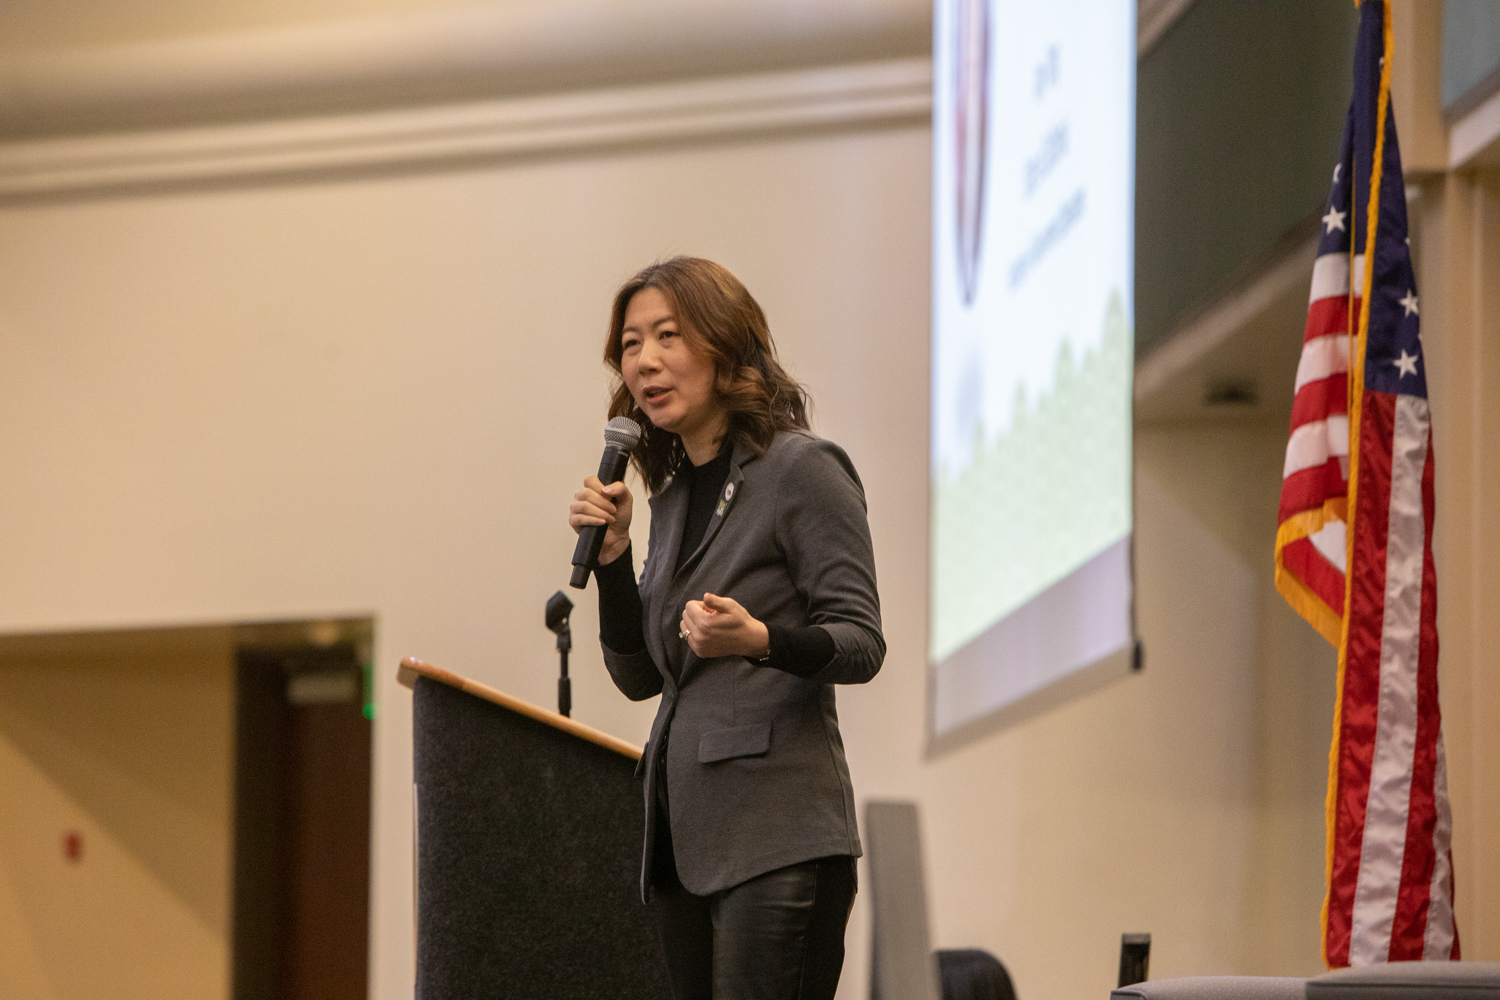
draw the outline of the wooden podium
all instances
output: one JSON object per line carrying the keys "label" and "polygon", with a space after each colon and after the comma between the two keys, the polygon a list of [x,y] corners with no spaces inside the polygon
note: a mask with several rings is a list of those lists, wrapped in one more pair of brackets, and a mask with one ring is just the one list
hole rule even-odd
{"label": "wooden podium", "polygon": [[403,659],[397,678],[413,691],[417,952],[417,1000],[513,997],[529,1000],[631,1000],[671,996],[655,927],[638,894],[643,832],[642,787],[634,772],[642,750],[615,737],[413,658]]}

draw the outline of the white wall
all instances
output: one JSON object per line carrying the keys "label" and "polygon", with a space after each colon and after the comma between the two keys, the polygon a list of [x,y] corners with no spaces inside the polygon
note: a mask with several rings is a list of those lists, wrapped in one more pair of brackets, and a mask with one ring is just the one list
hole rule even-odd
{"label": "white wall", "polygon": [[[523,160],[460,169],[0,206],[0,632],[372,614],[380,679],[375,779],[372,980],[377,998],[408,996],[412,979],[409,695],[393,682],[396,660],[411,653],[544,705],[553,699],[554,658],[540,608],[564,580],[573,538],[565,526],[566,498],[597,461],[607,384],[599,356],[610,293],[634,269],[660,255],[687,251],[724,262],[760,297],[790,368],[813,390],[816,429],[846,446],[867,485],[890,654],[875,683],[839,694],[857,794],[921,800],[936,943],[988,947],[1010,965],[1023,1000],[1102,997],[1113,983],[1121,931],[1154,932],[1153,974],[1317,972],[1323,758],[1332,694],[1331,657],[1270,591],[1269,568],[1282,430],[1257,424],[1153,429],[1139,434],[1139,574],[1146,672],[933,763],[922,759],[925,630],[929,135],[925,127],[887,127]],[[575,717],[640,742],[653,710],[614,693],[590,642],[575,652]],[[868,921],[858,907],[841,996],[866,995]],[[591,590],[575,614],[584,640],[595,617]]]}

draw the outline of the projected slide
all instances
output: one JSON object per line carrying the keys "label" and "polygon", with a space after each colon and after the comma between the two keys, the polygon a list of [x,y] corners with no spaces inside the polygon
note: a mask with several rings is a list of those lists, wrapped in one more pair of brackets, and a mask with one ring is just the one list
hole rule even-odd
{"label": "projected slide", "polygon": [[938,738],[1022,701],[1133,645],[1129,543],[1132,527],[1131,423],[1135,60],[1136,0],[938,0],[935,12],[930,662],[932,735]]}

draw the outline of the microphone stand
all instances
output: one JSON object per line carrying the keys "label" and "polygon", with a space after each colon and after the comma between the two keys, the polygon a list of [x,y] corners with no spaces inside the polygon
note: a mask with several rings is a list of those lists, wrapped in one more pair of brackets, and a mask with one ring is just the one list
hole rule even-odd
{"label": "microphone stand", "polygon": [[571,691],[568,667],[569,651],[571,647],[570,629],[564,628],[557,636],[557,647],[560,659],[560,676],[558,682],[558,712],[565,717],[570,717],[571,707]]}
{"label": "microphone stand", "polygon": [[570,717],[571,709],[571,686],[568,670],[568,660],[571,647],[571,636],[569,617],[574,603],[562,592],[558,591],[547,601],[545,618],[547,627],[557,635],[556,646],[560,659],[560,676],[558,682],[558,712],[565,717]]}

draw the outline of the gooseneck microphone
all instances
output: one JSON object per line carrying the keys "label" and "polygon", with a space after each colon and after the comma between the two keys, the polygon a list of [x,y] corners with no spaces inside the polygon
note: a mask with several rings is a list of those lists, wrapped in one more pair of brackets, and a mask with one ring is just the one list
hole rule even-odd
{"label": "gooseneck microphone", "polygon": [[[604,429],[605,447],[598,472],[601,483],[606,485],[622,480],[631,454],[641,438],[641,427],[630,418],[621,416],[610,420]],[[572,560],[573,568],[570,584],[573,588],[582,589],[586,587],[590,572],[596,567],[608,525],[589,525],[580,529]]]}

